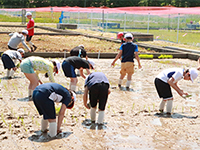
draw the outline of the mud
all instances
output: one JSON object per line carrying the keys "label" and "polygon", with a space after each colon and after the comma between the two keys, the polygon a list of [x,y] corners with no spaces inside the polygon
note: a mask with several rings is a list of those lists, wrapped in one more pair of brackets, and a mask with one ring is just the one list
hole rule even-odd
{"label": "mud", "polygon": [[[85,149],[114,149],[112,150],[131,149],[185,149],[183,150],[199,149],[200,145],[200,132],[199,128],[200,120],[199,116],[200,100],[199,88],[200,86],[200,76],[193,82],[181,80],[179,83],[179,87],[193,96],[186,99],[181,98],[173,89],[174,100],[173,107],[173,114],[170,116],[158,113],[160,99],[159,99],[154,86],[154,77],[162,70],[171,67],[197,67],[197,62],[189,60],[177,59],[170,60],[160,64],[159,60],[141,60],[142,69],[138,70],[136,65],[131,86],[132,91],[126,91],[120,90],[117,86],[121,62],[117,61],[117,65],[113,68],[110,67],[112,60],[108,59],[93,59],[96,64],[94,71],[101,71],[105,73],[109,80],[112,88],[108,100],[106,108],[104,124],[100,126],[91,123],[89,110],[84,108],[82,99],[84,87],[84,79],[78,76],[78,86],[77,91],[81,92],[77,96],[77,100],[74,108],[65,112],[62,128],[63,132],[53,139],[48,137],[48,133],[40,133],[40,123],[41,117],[38,113],[32,101],[20,101],[17,99],[25,98],[28,94],[28,81],[19,69],[15,74],[15,78],[9,80],[5,78],[6,72],[3,68],[2,62],[0,60],[0,110],[1,114],[0,127],[0,149],[18,149],[22,150],[26,149],[31,150],[31,149],[40,150],[74,149],[78,150]],[[55,77],[56,82],[65,86],[69,87],[69,79],[65,78],[61,70]],[[40,79],[44,82],[50,82],[41,74]],[[125,86],[126,80],[123,80],[123,87]],[[58,59],[61,61],[64,59]]]}

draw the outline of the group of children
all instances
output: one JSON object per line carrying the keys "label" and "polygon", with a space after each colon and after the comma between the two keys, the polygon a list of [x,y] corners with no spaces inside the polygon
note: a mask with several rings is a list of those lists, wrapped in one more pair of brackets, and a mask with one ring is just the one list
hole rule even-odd
{"label": "group of children", "polygon": [[[20,67],[25,76],[30,82],[28,89],[28,99],[33,101],[40,115],[44,115],[41,121],[41,130],[46,133],[49,123],[49,134],[52,138],[62,131],[60,128],[65,114],[65,110],[73,108],[76,97],[75,90],[76,92],[76,86],[78,81],[75,69],[79,69],[81,76],[85,79],[83,101],[84,106],[88,109],[90,109],[90,114],[92,123],[96,123],[96,116],[97,102],[98,104],[98,111],[99,113],[97,122],[100,126],[103,122],[107,100],[110,93],[109,87],[110,85],[108,80],[104,73],[100,72],[96,72],[90,73],[90,69],[94,69],[94,62],[88,59],[86,52],[83,45],[80,45],[71,50],[70,54],[71,56],[66,58],[61,64],[56,60],[48,60],[41,57],[29,57],[22,60],[24,53],[24,49],[17,49],[17,44],[13,45],[10,39],[8,44],[9,50],[5,51],[1,57],[5,68],[8,69],[7,77],[10,77],[10,69],[14,71],[17,69],[12,59],[18,59],[21,63]],[[163,113],[165,104],[167,101],[167,114],[171,114],[173,99],[171,88],[174,88],[182,97],[189,94],[184,92],[178,87],[177,82],[182,79],[194,81],[198,75],[197,69],[193,68],[189,69],[171,68],[172,69],[167,69],[160,73],[155,79],[155,86],[160,98],[162,98],[159,111]],[[134,58],[137,60],[138,68],[142,68],[138,54],[138,46],[132,42],[134,36],[130,33],[122,34],[124,33],[118,33],[118,38],[122,40],[121,47],[119,48],[119,52],[111,64],[114,67],[116,60],[121,59],[121,69],[118,83],[118,87],[121,88],[123,79],[127,75],[126,89],[129,90],[131,84],[132,76],[134,72]],[[59,84],[55,83],[54,75],[57,74],[60,68],[62,68],[64,75],[70,79],[70,85],[68,89]],[[31,47],[31,52],[37,48],[34,44],[30,42],[33,32],[29,35],[26,31],[22,31],[22,35],[28,35],[27,38]],[[44,73],[46,77],[49,77],[50,83],[42,83],[38,76],[38,73]],[[57,122],[56,121],[56,115],[54,102],[62,103]],[[35,28],[30,27],[32,23],[34,26],[34,21],[31,21],[30,26],[26,26],[29,31]],[[86,77],[83,72],[83,69],[86,69],[88,76]],[[27,12],[27,16],[31,16],[31,14]],[[88,93],[89,95],[89,104],[88,101]],[[19,37],[16,33],[15,37]],[[81,57],[87,58],[85,60]],[[28,17],[31,20],[31,17]]]}

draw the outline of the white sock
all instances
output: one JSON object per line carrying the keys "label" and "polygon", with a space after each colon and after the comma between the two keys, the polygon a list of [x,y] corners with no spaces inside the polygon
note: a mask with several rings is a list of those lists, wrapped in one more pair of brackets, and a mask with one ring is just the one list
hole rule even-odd
{"label": "white sock", "polygon": [[90,111],[91,121],[96,121],[96,108],[91,108]]}
{"label": "white sock", "polygon": [[41,130],[44,131],[47,129],[48,125],[48,120],[44,120],[42,117],[41,124]]}
{"label": "white sock", "polygon": [[171,113],[172,110],[173,100],[168,100],[167,103],[167,107],[166,105],[167,112]]}
{"label": "white sock", "polygon": [[164,110],[165,105],[166,101],[162,100],[160,104],[160,110]]}
{"label": "white sock", "polygon": [[50,137],[53,137],[57,135],[57,123],[56,122],[53,122],[49,123],[49,133]]}
{"label": "white sock", "polygon": [[104,116],[105,112],[103,111],[99,111],[98,114],[99,112],[98,119],[97,123],[99,124],[103,124]]}
{"label": "white sock", "polygon": [[7,77],[10,77],[10,70],[7,70]]}
{"label": "white sock", "polygon": [[30,47],[32,47],[34,44],[30,41],[28,42]]}
{"label": "white sock", "polygon": [[121,85],[122,83],[122,79],[119,79],[118,84]]}
{"label": "white sock", "polygon": [[126,85],[126,87],[130,87],[131,81],[132,80],[127,80]]}
{"label": "white sock", "polygon": [[28,96],[31,97],[33,93],[33,90],[29,89],[28,90]]}
{"label": "white sock", "polygon": [[10,72],[10,76],[13,77],[15,71],[11,69]]}
{"label": "white sock", "polygon": [[71,85],[70,88],[72,91],[76,91],[76,85]]}

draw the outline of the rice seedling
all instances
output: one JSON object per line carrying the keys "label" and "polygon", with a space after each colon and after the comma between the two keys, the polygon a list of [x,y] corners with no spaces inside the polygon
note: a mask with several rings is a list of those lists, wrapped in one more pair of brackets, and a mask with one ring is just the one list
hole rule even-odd
{"label": "rice seedling", "polygon": [[135,103],[133,103],[132,107],[132,111],[134,109]]}
{"label": "rice seedling", "polygon": [[66,123],[66,119],[64,117],[64,125]]}
{"label": "rice seedling", "polygon": [[150,115],[151,112],[150,107],[148,107],[148,111]]}
{"label": "rice seedling", "polygon": [[192,112],[192,108],[190,106],[190,112]]}
{"label": "rice seedling", "polygon": [[3,112],[1,115],[2,120],[7,127],[7,124],[4,117]]}
{"label": "rice seedling", "polygon": [[110,105],[108,105],[108,109],[110,110]]}
{"label": "rice seedling", "polygon": [[146,107],[146,105],[144,105],[143,109],[147,108]]}

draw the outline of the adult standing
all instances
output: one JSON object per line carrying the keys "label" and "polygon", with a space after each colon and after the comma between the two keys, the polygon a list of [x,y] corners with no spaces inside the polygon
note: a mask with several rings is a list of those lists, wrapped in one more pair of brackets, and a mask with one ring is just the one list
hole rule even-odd
{"label": "adult standing", "polygon": [[[49,133],[50,137],[53,137],[62,132],[60,128],[64,117],[65,111],[67,108],[69,109],[73,108],[76,97],[75,93],[69,90],[68,90],[61,85],[56,83],[45,83],[36,87],[34,91],[33,92],[33,101],[40,115],[43,115],[43,117],[41,121],[41,131],[43,132],[47,131],[48,124],[49,122]],[[56,115],[55,106],[54,102],[58,103],[62,103],[61,108],[59,112],[58,118],[58,122],[56,124]]]}
{"label": "adult standing", "polygon": [[28,22],[26,30],[28,30],[28,34],[26,38],[26,40],[29,44],[30,48],[31,46],[31,51],[33,52],[38,48],[34,45],[35,44],[31,42],[31,40],[34,34],[34,21],[32,17],[32,13],[31,12],[27,12],[25,16],[29,19],[29,22]]}
{"label": "adult standing", "polygon": [[16,32],[14,33],[10,33],[9,36],[11,37],[8,43],[8,48],[11,50],[17,50],[18,48],[19,43],[21,42],[26,49],[31,52],[30,48],[26,45],[25,41],[25,37],[28,35],[28,31],[26,30],[24,30],[20,33]]}
{"label": "adult standing", "polygon": [[68,57],[64,60],[62,64],[62,68],[66,77],[69,77],[71,81],[70,84],[70,89],[74,91],[76,91],[76,85],[78,81],[75,71],[75,69],[79,69],[80,71],[80,75],[85,79],[86,77],[83,72],[83,69],[86,69],[87,73],[87,74],[91,74],[90,73],[89,69],[93,69],[93,67],[92,63],[81,58],[76,56],[72,56]]}
{"label": "adult standing", "polygon": [[21,70],[24,74],[26,77],[30,82],[28,89],[28,95],[30,99],[32,97],[32,93],[35,88],[35,87],[39,85],[39,83],[42,84],[42,82],[39,78],[38,74],[41,73],[48,74],[48,75],[50,82],[55,82],[54,77],[55,74],[58,73],[59,68],[60,70],[60,65],[59,61],[55,60],[48,60],[41,57],[36,57],[32,56],[23,60],[20,66]]}
{"label": "adult standing", "polygon": [[[97,123],[99,124],[103,124],[104,117],[105,113],[105,109],[107,101],[108,96],[110,93],[109,86],[109,82],[104,73],[100,72],[93,72],[86,78],[85,83],[85,88],[84,92],[83,99],[84,106],[88,109],[90,109],[90,114],[92,123],[95,123],[96,119],[96,113],[97,103],[99,103],[98,108],[99,106],[99,109],[98,114],[99,112]],[[88,91],[89,93],[89,97],[91,108],[91,110],[87,104],[88,98]]]}
{"label": "adult standing", "polygon": [[7,69],[7,78],[11,79],[13,77],[14,73],[17,69],[17,66],[16,68],[15,64],[18,59],[21,64],[22,58],[23,57],[25,52],[24,51],[24,50],[20,48],[21,49],[16,50],[18,51],[12,50],[6,50],[1,57],[4,67],[4,69]]}

